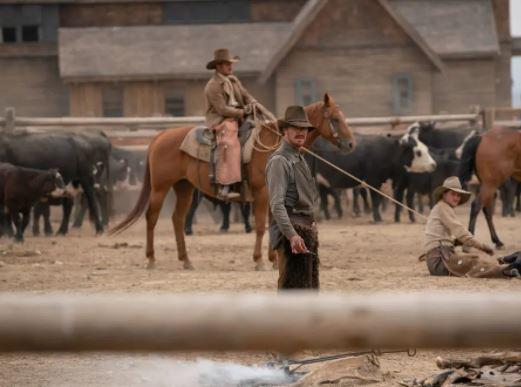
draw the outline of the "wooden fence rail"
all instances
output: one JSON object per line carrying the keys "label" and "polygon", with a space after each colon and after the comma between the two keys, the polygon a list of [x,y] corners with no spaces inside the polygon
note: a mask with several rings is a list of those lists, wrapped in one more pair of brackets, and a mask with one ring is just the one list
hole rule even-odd
{"label": "wooden fence rail", "polygon": [[307,349],[489,348],[521,348],[521,292],[471,294],[439,293],[377,294],[372,295],[297,293],[280,294],[154,295],[103,294],[93,295],[56,295],[0,294],[0,352],[21,351],[159,351],[163,350],[192,351],[278,351],[286,353]]}
{"label": "wooden fence rail", "polygon": [[[186,125],[200,125],[204,123],[204,117],[200,116],[178,117],[65,117],[40,118],[34,117],[17,117],[13,108],[6,108],[5,117],[0,118],[0,126],[4,127],[6,131],[12,130],[16,127],[37,127],[57,129],[62,128],[69,130],[79,127],[84,130],[94,126],[103,126],[105,131],[120,131],[125,128],[134,129],[142,128],[151,129],[163,129],[167,127],[172,127]],[[382,117],[370,117],[348,118],[347,123],[354,126],[366,126],[389,125],[393,126],[404,124],[413,123],[417,121],[437,121],[441,122],[450,121],[475,121],[479,120],[480,114],[467,114],[428,115],[408,116]]]}

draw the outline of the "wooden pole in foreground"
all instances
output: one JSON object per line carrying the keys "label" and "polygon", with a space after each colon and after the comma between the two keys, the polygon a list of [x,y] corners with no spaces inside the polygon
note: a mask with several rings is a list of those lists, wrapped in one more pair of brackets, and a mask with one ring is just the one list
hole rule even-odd
{"label": "wooden pole in foreground", "polygon": [[521,294],[512,292],[507,294],[462,294],[458,293],[353,295],[347,294],[307,294],[261,295],[257,294],[239,295],[193,295],[189,294],[167,295],[45,295],[0,294],[0,351],[86,351],[90,350],[125,351],[193,350],[256,351],[277,351],[289,353],[303,349],[440,348],[521,348]]}

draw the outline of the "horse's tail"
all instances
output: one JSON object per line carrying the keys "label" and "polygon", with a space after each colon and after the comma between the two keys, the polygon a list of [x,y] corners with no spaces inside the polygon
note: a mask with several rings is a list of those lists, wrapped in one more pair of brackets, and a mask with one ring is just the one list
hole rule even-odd
{"label": "horse's tail", "polygon": [[142,187],[138,200],[134,207],[124,220],[107,232],[109,236],[116,235],[122,232],[134,224],[144,212],[147,205],[148,205],[151,191],[150,172],[149,162],[147,157]]}
{"label": "horse's tail", "polygon": [[481,141],[481,136],[478,135],[470,138],[466,143],[463,148],[462,154],[460,162],[458,174],[461,182],[464,187],[466,187],[466,183],[471,179],[473,174],[475,170],[475,165],[476,155],[477,149]]}

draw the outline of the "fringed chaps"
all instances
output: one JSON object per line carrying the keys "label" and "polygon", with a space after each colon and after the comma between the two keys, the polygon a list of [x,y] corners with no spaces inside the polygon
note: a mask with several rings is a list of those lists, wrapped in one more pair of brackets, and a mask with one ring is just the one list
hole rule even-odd
{"label": "fringed chaps", "polygon": [[319,289],[319,280],[318,233],[315,225],[311,226],[293,223],[293,225],[298,235],[302,237],[309,251],[315,254],[292,254],[290,242],[287,238],[284,238],[282,245],[279,249],[279,277],[278,286],[279,290],[288,289]]}

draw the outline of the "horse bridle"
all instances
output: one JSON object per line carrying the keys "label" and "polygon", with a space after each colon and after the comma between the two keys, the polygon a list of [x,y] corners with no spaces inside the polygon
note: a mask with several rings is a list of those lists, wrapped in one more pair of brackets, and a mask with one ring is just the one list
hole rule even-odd
{"label": "horse bridle", "polygon": [[334,122],[333,122],[326,106],[324,106],[323,109],[323,120],[327,120],[328,122],[329,127],[332,133],[333,137],[337,142],[337,145],[340,146],[339,131]]}

